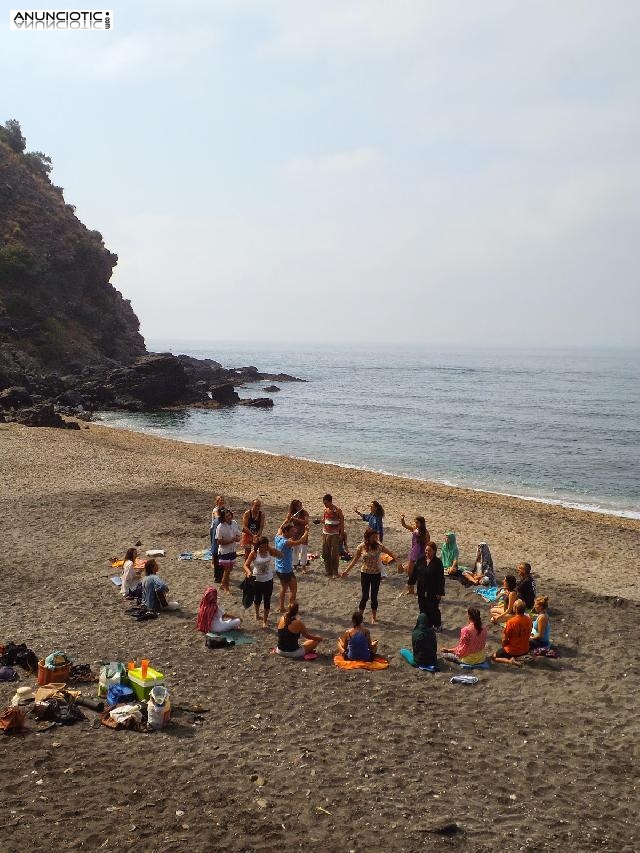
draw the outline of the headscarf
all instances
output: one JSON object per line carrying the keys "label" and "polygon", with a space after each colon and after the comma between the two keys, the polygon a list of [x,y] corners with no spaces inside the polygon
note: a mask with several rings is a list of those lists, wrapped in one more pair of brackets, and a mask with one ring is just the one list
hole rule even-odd
{"label": "headscarf", "polygon": [[428,624],[426,613],[420,613],[418,616],[415,627],[412,633],[412,641],[414,644],[427,639],[430,631],[432,630]]}
{"label": "headscarf", "polygon": [[493,570],[493,563],[492,558],[489,547],[486,542],[480,542],[478,546],[480,552],[480,556],[481,564],[483,572],[487,573],[487,569]]}
{"label": "headscarf", "polygon": [[458,559],[459,554],[456,540],[455,533],[451,532],[447,532],[445,536],[445,541],[441,547],[441,560],[445,569],[449,568],[453,564],[454,560]]}
{"label": "headscarf", "polygon": [[487,543],[482,542],[479,543],[481,566],[482,573],[487,579],[490,586],[495,586],[496,581],[492,557]]}
{"label": "headscarf", "polygon": [[207,587],[200,602],[197,620],[197,630],[206,633],[210,631],[214,619],[218,611],[217,595],[218,595],[216,587]]}

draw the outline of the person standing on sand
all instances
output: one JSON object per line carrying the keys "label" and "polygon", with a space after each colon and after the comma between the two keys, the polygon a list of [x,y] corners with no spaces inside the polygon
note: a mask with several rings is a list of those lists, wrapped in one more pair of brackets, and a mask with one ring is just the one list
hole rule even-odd
{"label": "person standing on sand", "polygon": [[261,502],[259,498],[255,498],[252,502],[250,508],[245,511],[242,520],[242,533],[241,544],[244,548],[244,557],[246,561],[251,553],[253,547],[261,537],[265,522],[265,516],[261,509]]}
{"label": "person standing on sand", "polygon": [[[292,522],[294,526],[294,531],[293,538],[298,539],[302,537],[306,528],[309,524],[309,514],[304,508],[301,500],[295,499],[291,501],[287,515],[283,523]],[[295,547],[293,555],[293,561],[295,569],[301,569],[303,574],[307,574],[308,556],[308,543],[306,542]]]}
{"label": "person standing on sand", "polygon": [[281,555],[275,559],[275,565],[276,573],[280,582],[280,613],[285,612],[285,597],[288,590],[289,594],[289,607],[295,602],[297,594],[297,582],[293,565],[293,549],[299,545],[308,543],[309,526],[305,525],[304,531],[301,537],[295,539],[295,524],[291,521],[284,521],[274,538],[274,545]]}
{"label": "person standing on sand", "polygon": [[344,539],[344,516],[342,510],[334,504],[331,494],[325,494],[323,498],[324,509],[323,520],[322,558],[325,566],[326,575],[331,578],[339,577],[340,542]]}
{"label": "person standing on sand", "polygon": [[383,520],[385,513],[383,507],[377,500],[373,500],[370,505],[368,513],[364,513],[358,507],[354,507],[354,512],[364,521],[368,523],[369,527],[377,532],[380,543],[383,543],[384,533]]}
{"label": "person standing on sand", "polygon": [[255,544],[244,565],[245,574],[248,578],[254,576],[254,604],[256,621],[260,621],[260,605],[264,600],[264,608],[262,620],[262,627],[267,629],[273,585],[274,571],[272,557],[280,558],[284,555],[276,548],[270,546],[268,537],[264,536]]}
{"label": "person standing on sand", "polygon": [[377,624],[378,594],[381,581],[383,564],[381,558],[383,553],[389,555],[392,560],[396,560],[395,555],[379,542],[377,532],[370,528],[366,528],[363,541],[358,547],[352,559],[340,576],[345,579],[349,572],[358,561],[362,561],[361,574],[360,573],[362,594],[358,609],[363,615],[370,595],[371,603],[372,623]]}
{"label": "person standing on sand", "polygon": [[[405,515],[401,515],[401,524],[404,528],[412,533],[412,541],[407,564],[403,567],[398,563],[398,572],[400,573],[404,569],[410,578],[417,560],[424,556],[426,546],[430,539],[430,535],[426,525],[425,517],[420,516],[416,516],[413,525],[406,524]],[[409,580],[405,594],[415,594],[413,584]]]}
{"label": "person standing on sand", "polygon": [[431,541],[426,546],[425,555],[416,562],[412,574],[409,578],[409,584],[415,584],[417,589],[418,603],[420,612],[426,614],[429,625],[437,631],[441,631],[441,615],[439,605],[441,599],[445,594],[445,579],[442,561],[437,556],[437,544]]}
{"label": "person standing on sand", "polygon": [[218,525],[221,520],[225,500],[223,495],[218,495],[215,500],[215,504],[211,514],[210,533],[212,560],[212,564],[214,572],[214,581],[219,584],[222,579],[223,573],[219,563],[218,541],[215,536]]}
{"label": "person standing on sand", "polygon": [[216,530],[216,539],[218,543],[219,551],[219,563],[222,570],[222,580],[220,584],[221,590],[226,593],[230,593],[230,575],[235,563],[237,557],[235,546],[241,539],[240,530],[233,517],[233,512],[229,509],[222,510],[222,519],[219,523]]}

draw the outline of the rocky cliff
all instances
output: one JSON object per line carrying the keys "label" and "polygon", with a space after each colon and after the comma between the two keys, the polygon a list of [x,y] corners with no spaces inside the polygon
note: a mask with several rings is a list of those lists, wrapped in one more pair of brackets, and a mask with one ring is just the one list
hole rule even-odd
{"label": "rocky cliff", "polygon": [[74,373],[86,367],[129,364],[146,352],[144,341],[139,332],[139,322],[130,304],[109,282],[117,257],[106,248],[100,232],[88,230],[76,217],[73,206],[65,202],[62,189],[50,182],[51,160],[40,152],[28,152],[18,123],[10,120],[0,130],[0,381],[4,385],[21,381],[25,374]]}
{"label": "rocky cliff", "polygon": [[118,257],[107,249],[99,232],[88,230],[76,216],[73,206],[65,202],[62,189],[50,182],[51,159],[40,152],[28,152],[18,121],[10,120],[0,127],[0,421],[9,418],[33,425],[64,426],[59,415],[113,408],[141,411],[194,405],[209,408],[239,404],[273,406],[272,399],[241,400],[234,386],[259,380],[301,381],[292,376],[263,374],[254,367],[227,369],[214,360],[147,352],[132,305],[109,282]]}

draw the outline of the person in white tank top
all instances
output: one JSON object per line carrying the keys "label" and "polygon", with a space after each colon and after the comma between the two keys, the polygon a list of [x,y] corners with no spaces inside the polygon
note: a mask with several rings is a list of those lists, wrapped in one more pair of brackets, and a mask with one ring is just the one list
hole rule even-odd
{"label": "person in white tank top", "polygon": [[247,578],[253,578],[254,588],[254,604],[256,621],[261,621],[260,612],[260,607],[263,602],[262,628],[267,628],[273,587],[274,569],[273,557],[283,557],[282,552],[274,547],[270,546],[268,537],[264,536],[255,544],[244,565],[244,573]]}

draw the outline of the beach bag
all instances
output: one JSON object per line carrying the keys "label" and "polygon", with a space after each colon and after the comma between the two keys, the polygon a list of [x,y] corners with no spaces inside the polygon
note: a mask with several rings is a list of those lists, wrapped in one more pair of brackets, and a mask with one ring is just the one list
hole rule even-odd
{"label": "beach bag", "polygon": [[102,667],[99,674],[97,695],[101,698],[106,698],[109,687],[113,685],[119,685],[126,680],[126,670],[123,663],[118,662],[113,662]]}
{"label": "beach bag", "polygon": [[235,646],[235,640],[210,634],[207,634],[205,638],[205,646],[209,649],[227,649]]}
{"label": "beach bag", "polygon": [[113,706],[123,703],[132,701],[134,696],[134,692],[132,688],[121,684],[112,684],[108,689],[106,699],[108,705]]}
{"label": "beach bag", "polygon": [[0,731],[8,735],[15,735],[23,733],[25,729],[25,712],[18,707],[7,707],[0,715]]}

